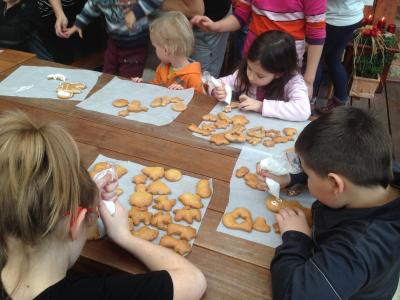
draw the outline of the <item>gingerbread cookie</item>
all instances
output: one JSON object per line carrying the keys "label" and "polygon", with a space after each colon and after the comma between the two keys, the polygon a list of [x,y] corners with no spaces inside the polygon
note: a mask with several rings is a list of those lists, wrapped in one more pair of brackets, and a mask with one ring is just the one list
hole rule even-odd
{"label": "gingerbread cookie", "polygon": [[146,192],[147,187],[146,186],[145,184],[136,184],[135,187],[135,192]]}
{"label": "gingerbread cookie", "polygon": [[177,112],[182,112],[186,110],[187,109],[187,105],[183,102],[176,102],[178,103],[173,103],[171,107],[172,109],[173,110]]}
{"label": "gingerbread cookie", "polygon": [[247,167],[243,166],[241,167],[240,168],[236,170],[236,177],[241,178],[248,174],[249,173],[249,169]]}
{"label": "gingerbread cookie", "polygon": [[249,123],[249,120],[243,115],[236,115],[232,117],[231,120],[234,125],[243,125],[243,126]]}
{"label": "gingerbread cookie", "polygon": [[145,184],[147,180],[147,175],[143,174],[139,174],[132,177],[132,182],[134,182],[136,184]]}
{"label": "gingerbread cookie", "polygon": [[294,128],[285,128],[284,127],[283,132],[286,136],[292,136],[296,134],[297,132],[298,131]]}
{"label": "gingerbread cookie", "polygon": [[169,248],[173,249],[173,250],[181,255],[183,255],[188,254],[191,250],[190,244],[189,244],[187,240],[179,240],[167,235],[166,235],[162,237],[160,241],[160,245]]}
{"label": "gingerbread cookie", "polygon": [[184,193],[179,196],[179,200],[182,202],[185,207],[196,208],[194,209],[202,208],[203,206],[201,199],[199,195],[190,193],[191,192],[188,192]]}
{"label": "gingerbread cookie", "polygon": [[117,164],[115,167],[116,168],[116,172],[118,179],[125,175],[128,171],[125,167],[122,166]]}
{"label": "gingerbread cookie", "polygon": [[193,123],[191,123],[188,127],[189,130],[196,133],[200,134],[204,136],[210,135],[211,133],[211,131],[210,130],[206,130],[198,127],[198,126]]}
{"label": "gingerbread cookie", "polygon": [[215,122],[218,120],[217,116],[213,114],[207,114],[203,116],[202,119],[202,120],[206,121]]}
{"label": "gingerbread cookie", "polygon": [[138,207],[145,207],[149,206],[152,202],[152,194],[147,192],[134,192],[130,197],[129,201],[131,205]]}
{"label": "gingerbread cookie", "polygon": [[225,134],[223,133],[218,133],[220,134],[215,134],[211,135],[210,142],[215,144],[218,145],[228,145],[231,143],[225,138]]}
{"label": "gingerbread cookie", "polygon": [[189,241],[195,238],[196,236],[196,229],[190,226],[186,226],[179,224],[169,224],[167,228],[167,234],[170,235],[177,235],[182,239]]}
{"label": "gingerbread cookie", "polygon": [[262,140],[261,138],[253,137],[248,137],[250,136],[246,137],[246,141],[253,146],[254,146],[260,143]]}
{"label": "gingerbread cookie", "polygon": [[199,209],[188,209],[185,208],[181,209],[177,209],[172,212],[176,215],[175,216],[174,220],[177,222],[184,220],[185,221],[190,224],[194,223],[193,222],[193,220],[199,221],[200,223],[201,219],[201,214]]}
{"label": "gingerbread cookie", "polygon": [[152,217],[152,213],[148,212],[146,208],[142,208],[134,207],[129,211],[129,215],[131,222],[135,225],[137,225],[141,223],[142,222],[147,225],[149,225]]}
{"label": "gingerbread cookie", "polygon": [[171,191],[169,187],[161,181],[159,180],[157,180],[153,182],[148,186],[147,185],[146,191],[154,195],[166,195],[171,193]]}
{"label": "gingerbread cookie", "polygon": [[270,226],[266,223],[266,219],[263,217],[257,217],[254,222],[253,225],[253,229],[259,231],[263,232],[267,232],[267,233],[271,231],[271,230]]}
{"label": "gingerbread cookie", "polygon": [[168,224],[172,223],[172,219],[170,213],[168,212],[162,212],[160,211],[153,215],[150,222],[152,226],[159,228],[161,230],[167,230],[167,228]]}
{"label": "gingerbread cookie", "polygon": [[168,196],[164,195],[160,195],[162,196],[157,197],[154,201],[156,204],[152,206],[154,208],[159,210],[170,211],[176,203],[176,199],[168,199]]}
{"label": "gingerbread cookie", "polygon": [[127,110],[122,110],[118,112],[118,116],[125,117],[129,115],[129,111]]}
{"label": "gingerbread cookie", "polygon": [[236,143],[242,143],[246,141],[246,136],[242,134],[234,132],[227,132],[226,134],[225,132],[225,137],[229,142]]}
{"label": "gingerbread cookie", "polygon": [[[74,94],[78,94],[81,93],[82,90],[86,88],[86,85],[82,83],[75,83],[61,82],[57,88],[57,96],[61,99],[67,99],[73,97]],[[69,95],[69,97],[66,96]]]}
{"label": "gingerbread cookie", "polygon": [[265,136],[265,130],[263,126],[256,126],[258,127],[254,127],[247,130],[246,132],[249,137],[264,138]]}
{"label": "gingerbread cookie", "polygon": [[211,196],[212,192],[209,182],[207,179],[200,179],[196,185],[196,194],[198,195],[202,198],[208,198]]}
{"label": "gingerbread cookie", "polygon": [[141,105],[141,102],[138,100],[134,100],[128,105],[127,110],[130,112],[138,113],[140,112],[144,112],[148,111],[148,108]]}
{"label": "gingerbread cookie", "polygon": [[179,170],[175,169],[170,169],[166,171],[164,175],[167,180],[173,182],[179,181],[182,177],[182,173]]}
{"label": "gingerbread cookie", "polygon": [[145,167],[142,171],[142,173],[146,175],[152,179],[152,180],[156,180],[163,177],[165,172],[163,167]]}
{"label": "gingerbread cookie", "polygon": [[144,226],[139,229],[135,231],[132,231],[131,234],[136,237],[149,241],[152,241],[157,238],[157,237],[159,233],[157,229],[153,229],[148,227],[149,226]]}
{"label": "gingerbread cookie", "polygon": [[120,107],[125,107],[129,105],[129,101],[126,99],[117,99],[113,101],[112,104],[115,107],[122,108]]}
{"label": "gingerbread cookie", "polygon": [[311,210],[308,208],[303,207],[298,201],[294,200],[292,200],[276,199],[275,196],[270,195],[266,198],[265,203],[266,207],[271,211],[275,213],[278,213],[280,209],[287,208],[298,208],[302,210],[306,216],[307,222],[311,227],[312,223],[312,217]]}
{"label": "gingerbread cookie", "polygon": [[[251,232],[253,227],[253,224],[251,212],[246,208],[242,207],[238,207],[240,208],[235,208],[232,212],[228,213],[226,213],[223,217],[223,222],[224,226],[229,227],[227,228],[242,230],[247,232]],[[244,220],[240,223],[238,223],[236,219],[240,218]]]}

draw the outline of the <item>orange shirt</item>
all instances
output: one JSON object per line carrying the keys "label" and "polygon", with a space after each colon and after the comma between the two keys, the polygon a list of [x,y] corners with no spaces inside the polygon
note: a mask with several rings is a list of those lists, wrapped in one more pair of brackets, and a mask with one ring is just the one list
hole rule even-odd
{"label": "orange shirt", "polygon": [[171,64],[164,64],[162,63],[157,67],[155,77],[152,83],[165,86],[169,86],[174,83],[180,84],[185,88],[194,88],[197,92],[204,93],[203,85],[201,75],[201,67],[199,62],[193,62],[179,69],[173,69]]}

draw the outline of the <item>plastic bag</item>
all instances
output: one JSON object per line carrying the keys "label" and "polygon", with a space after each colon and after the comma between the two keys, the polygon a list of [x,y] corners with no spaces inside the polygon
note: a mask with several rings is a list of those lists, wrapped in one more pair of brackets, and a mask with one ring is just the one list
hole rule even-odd
{"label": "plastic bag", "polygon": [[[295,169],[290,162],[288,158],[287,151],[280,154],[275,154],[269,153],[266,158],[260,161],[260,169],[267,171],[272,174],[279,176],[285,175],[291,173],[295,173]],[[270,178],[266,178],[266,183],[269,190],[272,195],[279,199],[280,188],[280,184]],[[288,156],[293,159],[292,155]]]}
{"label": "plastic bag", "polygon": [[[202,80],[204,84],[208,85],[211,90],[217,87],[221,87],[223,85],[207,71],[204,71],[202,76]],[[229,105],[231,103],[232,95],[232,90],[230,86],[225,85],[225,90],[227,95],[225,99],[223,101]]]}

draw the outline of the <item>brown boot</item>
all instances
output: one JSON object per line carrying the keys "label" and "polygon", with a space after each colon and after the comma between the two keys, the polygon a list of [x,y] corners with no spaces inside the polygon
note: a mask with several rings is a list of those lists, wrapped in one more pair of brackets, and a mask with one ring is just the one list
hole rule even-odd
{"label": "brown boot", "polygon": [[342,106],[345,104],[337,98],[336,97],[332,97],[334,98],[329,99],[325,107],[316,108],[316,111],[320,114],[325,114],[331,112],[335,107]]}

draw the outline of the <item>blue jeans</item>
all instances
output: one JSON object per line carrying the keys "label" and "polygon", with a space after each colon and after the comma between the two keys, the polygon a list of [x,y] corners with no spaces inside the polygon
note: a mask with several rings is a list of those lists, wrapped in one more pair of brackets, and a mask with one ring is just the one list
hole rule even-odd
{"label": "blue jeans", "polygon": [[322,67],[325,62],[334,87],[334,97],[335,97],[344,103],[347,99],[348,95],[348,75],[342,63],[342,56],[345,48],[351,39],[354,30],[359,27],[361,23],[359,22],[355,24],[346,26],[335,26],[326,24],[326,37],[322,55],[318,66],[314,83],[314,91],[317,91],[322,79]]}

